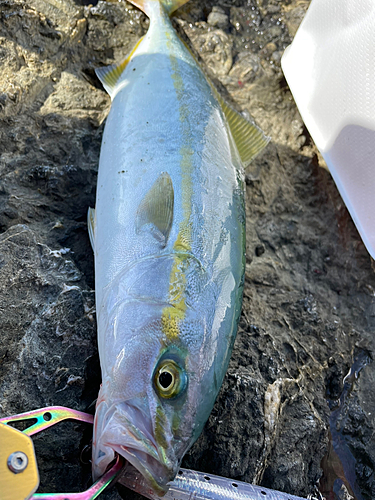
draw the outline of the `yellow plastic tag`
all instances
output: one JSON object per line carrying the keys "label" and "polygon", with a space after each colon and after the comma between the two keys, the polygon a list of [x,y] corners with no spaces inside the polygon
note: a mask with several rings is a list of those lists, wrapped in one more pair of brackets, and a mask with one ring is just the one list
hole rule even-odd
{"label": "yellow plastic tag", "polygon": [[39,477],[34,448],[31,438],[14,428],[4,424],[0,423],[0,500],[28,500],[36,491],[39,485]]}

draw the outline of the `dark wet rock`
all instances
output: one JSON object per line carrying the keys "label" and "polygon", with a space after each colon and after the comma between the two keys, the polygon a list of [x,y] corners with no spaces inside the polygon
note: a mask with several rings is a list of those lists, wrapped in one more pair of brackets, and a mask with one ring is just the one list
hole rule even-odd
{"label": "dark wet rock", "polygon": [[[316,484],[330,498],[366,500],[375,498],[375,414],[374,385],[375,277],[369,257],[328,172],[320,168],[321,159],[299,115],[280,69],[281,53],[290,42],[309,4],[308,0],[247,0],[203,2],[192,0],[177,12],[173,23],[203,63],[222,94],[241,112],[250,113],[273,141],[251,166],[246,178],[247,210],[247,256],[243,311],[231,362],[218,400],[201,437],[184,459],[184,466],[251,482],[303,496],[316,494]],[[94,205],[97,168],[103,124],[111,102],[95,75],[94,68],[123,59],[149,25],[145,15],[125,2],[95,2],[89,6],[85,0],[0,0],[0,154],[0,321],[2,337],[0,348],[0,417],[54,403],[92,412],[100,381],[95,335],[93,259],[86,228],[87,207]],[[80,491],[89,485],[89,466],[80,462],[80,450],[90,442],[90,431],[82,424],[66,423],[35,438],[41,477],[41,491]],[[121,496],[115,489],[102,497],[113,500]],[[134,494],[121,492],[128,498],[140,498]]]}
{"label": "dark wet rock", "polygon": [[[94,293],[85,286],[82,274],[75,265],[70,248],[50,249],[40,235],[28,226],[19,224],[11,227],[0,235],[1,277],[1,299],[0,318],[2,334],[0,349],[0,410],[2,415],[7,415],[54,404],[85,410],[95,396],[86,377],[86,372],[95,351]],[[76,478],[81,472],[79,457],[79,445],[83,430],[83,425],[66,423],[56,432],[46,433],[35,440],[39,466],[43,470],[41,488],[48,491],[60,488],[62,472],[66,472],[65,463],[69,472],[64,484],[67,490],[76,488]]]}
{"label": "dark wet rock", "polygon": [[208,15],[207,22],[209,25],[225,30],[229,27],[229,18],[228,16],[222,8],[217,6],[214,6],[210,14]]}

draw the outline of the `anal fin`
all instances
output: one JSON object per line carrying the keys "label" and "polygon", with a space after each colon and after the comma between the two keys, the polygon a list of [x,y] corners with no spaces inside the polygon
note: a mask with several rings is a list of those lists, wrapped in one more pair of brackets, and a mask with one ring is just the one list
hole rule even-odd
{"label": "anal fin", "polygon": [[99,68],[95,70],[97,76],[101,82],[108,94],[112,97],[117,84],[122,74],[143,38],[143,36],[136,44],[124,61],[119,64],[113,64],[105,67]]}
{"label": "anal fin", "polygon": [[87,218],[87,223],[89,236],[92,248],[95,253],[95,209],[91,208],[88,209]]}

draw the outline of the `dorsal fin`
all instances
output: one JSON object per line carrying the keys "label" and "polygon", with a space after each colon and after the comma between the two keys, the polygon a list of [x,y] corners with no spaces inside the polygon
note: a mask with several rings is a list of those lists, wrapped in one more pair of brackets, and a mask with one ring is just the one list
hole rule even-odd
{"label": "dorsal fin", "polygon": [[215,88],[214,93],[218,100],[225,116],[244,168],[246,168],[259,152],[263,150],[270,140],[270,137],[266,136],[260,128],[231,107],[221,96]]}
{"label": "dorsal fin", "polygon": [[219,103],[225,116],[232,136],[237,148],[243,167],[246,169],[255,156],[260,153],[269,142],[271,138],[265,135],[263,131],[253,122],[249,120],[239,113],[229,104],[225,100],[221,95],[211,80],[203,64],[200,63],[199,56],[195,53],[184,39],[180,37],[183,43],[194,59],[196,63],[202,71],[215,96]]}
{"label": "dorsal fin", "polygon": [[173,221],[174,201],[174,192],[172,180],[170,176],[167,172],[162,172],[146,194],[140,204],[137,211],[136,218],[136,226],[137,232],[148,229],[151,233],[161,244],[164,247],[167,243]]}
{"label": "dorsal fin", "polygon": [[95,253],[95,209],[91,208],[88,209],[87,218],[87,223],[89,236],[92,248]]}
{"label": "dorsal fin", "polygon": [[142,36],[137,42],[132,50],[125,59],[122,63],[117,64],[113,64],[105,67],[99,68],[95,70],[97,76],[101,82],[105,89],[112,99],[113,93],[120,78],[122,74],[134,53],[141,42],[143,38]]}

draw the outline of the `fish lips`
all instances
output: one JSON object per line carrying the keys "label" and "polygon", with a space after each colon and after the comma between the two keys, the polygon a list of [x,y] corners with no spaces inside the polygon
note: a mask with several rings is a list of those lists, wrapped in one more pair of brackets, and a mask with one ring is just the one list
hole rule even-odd
{"label": "fish lips", "polygon": [[122,456],[141,472],[152,488],[159,496],[163,496],[168,490],[168,483],[173,480],[179,468],[179,461],[174,455],[173,447],[165,448],[157,444],[153,434],[151,420],[139,406],[132,403],[114,403],[109,407],[103,400],[96,409],[94,428],[93,451],[92,463],[93,469],[93,478],[96,479],[104,474],[117,453]]}

